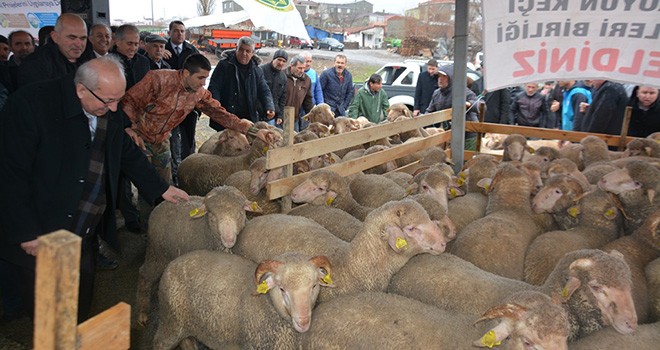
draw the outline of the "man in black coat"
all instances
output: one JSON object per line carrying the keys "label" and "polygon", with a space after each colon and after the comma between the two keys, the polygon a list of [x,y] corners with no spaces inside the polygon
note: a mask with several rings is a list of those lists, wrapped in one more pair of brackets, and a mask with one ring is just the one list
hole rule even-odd
{"label": "man in black coat", "polygon": [[[122,66],[116,57],[110,55],[87,62],[79,68],[73,81],[68,77],[31,84],[15,92],[0,115],[0,144],[4,151],[0,153],[0,251],[0,260],[3,268],[12,267],[18,278],[12,287],[20,289],[25,309],[30,315],[33,310],[34,293],[35,259],[38,249],[38,236],[60,229],[67,229],[82,237],[81,271],[79,301],[79,321],[86,319],[91,305],[98,232],[114,233],[114,212],[120,170],[136,184],[149,201],[154,202],[160,197],[171,202],[189,199],[186,193],[167,184],[157,173],[140,150],[124,131],[121,110],[117,107],[125,91],[125,80]],[[104,237],[109,244],[118,249],[118,237]],[[40,103],[33,103],[34,96],[40,96]]]}
{"label": "man in black coat", "polygon": [[273,59],[271,62],[265,63],[259,66],[262,71],[271,93],[275,107],[274,114],[275,119],[271,116],[269,117],[261,104],[258,105],[259,116],[261,120],[266,121],[273,125],[281,125],[282,121],[284,108],[287,96],[286,97],[287,77],[285,70],[288,59],[288,53],[283,49],[279,49],[273,53]]}
{"label": "man in black coat", "polygon": [[[592,133],[601,133],[615,135],[620,134],[624,117],[625,109],[628,103],[628,96],[624,88],[621,84],[604,80],[593,80],[593,99],[590,105],[587,106],[587,110],[582,125],[582,131]],[[584,107],[580,106],[581,110]]]}
{"label": "man in black coat", "polygon": [[417,116],[425,111],[429,104],[434,91],[438,88],[437,81],[438,62],[434,59],[430,59],[426,65],[426,70],[419,73],[416,86],[414,99],[413,116]]}
{"label": "man in black coat", "polygon": [[149,59],[138,53],[139,41],[139,30],[135,25],[126,24],[119,27],[116,32],[115,46],[109,52],[118,56],[121,60],[124,66],[126,81],[126,90],[128,90],[143,78],[150,69]]}
{"label": "man in black coat", "polygon": [[[213,98],[217,100],[230,112],[241,118],[256,122],[260,120],[256,106],[258,100],[271,118],[274,114],[274,106],[273,99],[263,73],[259,66],[261,59],[254,55],[255,43],[252,38],[245,36],[238,39],[236,50],[227,50],[223,52],[217,65],[211,77],[208,89],[212,94]],[[218,131],[223,129],[220,124],[211,121],[209,126]]]}
{"label": "man in black coat", "polygon": [[[483,98],[481,103],[485,104],[484,122],[506,124],[513,124],[513,119],[510,112],[511,100],[510,93],[507,88],[490,91],[485,90],[484,76],[483,75],[472,84],[471,89],[477,96],[481,95]],[[486,67],[485,60],[482,64],[482,74],[485,74]]]}
{"label": "man in black coat", "polygon": [[85,22],[76,14],[66,13],[59,16],[50,37],[51,41],[38,47],[35,52],[27,56],[19,67],[17,83],[19,87],[35,82],[40,81],[57,78],[67,75],[73,76],[78,66],[90,59],[94,58],[93,51],[85,51],[87,40],[87,28]]}

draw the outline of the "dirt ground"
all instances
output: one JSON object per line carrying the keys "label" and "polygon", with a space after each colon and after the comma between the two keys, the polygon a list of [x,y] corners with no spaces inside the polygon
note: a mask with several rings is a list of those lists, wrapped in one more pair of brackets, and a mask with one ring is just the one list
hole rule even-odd
{"label": "dirt ground", "polygon": [[[125,229],[120,214],[118,213],[119,236],[122,247],[121,253],[107,252],[119,261],[119,267],[112,271],[98,271],[96,275],[95,292],[92,314],[97,314],[122,301],[135,306],[136,286],[139,268],[143,263],[147,239],[146,234],[134,234]],[[31,320],[26,317],[9,322],[0,321],[0,350],[12,350],[31,349],[33,345]],[[383,50],[347,50],[343,52],[347,57],[349,70],[357,72],[367,72],[367,77],[379,67],[388,62],[401,60],[401,57]],[[149,337],[144,335],[151,332],[137,325],[135,312],[132,312],[131,323],[131,349],[149,349]],[[338,52],[311,50],[314,61],[313,68],[319,72],[332,66],[334,57]],[[203,116],[198,123],[196,141],[198,148],[214,131],[208,127],[208,118]],[[258,54],[265,62],[270,61],[272,54],[277,48],[263,48]],[[286,49],[290,56],[299,53],[300,49]],[[214,55],[207,54],[213,65],[218,62]]]}

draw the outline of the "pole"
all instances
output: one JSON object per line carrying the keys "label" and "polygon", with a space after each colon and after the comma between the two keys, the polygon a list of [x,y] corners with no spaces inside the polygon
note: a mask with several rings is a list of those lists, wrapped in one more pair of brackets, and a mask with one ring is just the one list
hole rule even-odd
{"label": "pole", "polygon": [[469,1],[455,1],[455,35],[454,78],[452,82],[452,126],[451,153],[455,172],[458,173],[462,168],[464,160],[465,136],[465,119],[466,105],[465,107],[466,95],[465,91],[467,84],[467,34],[468,12]]}
{"label": "pole", "polygon": [[628,132],[630,119],[631,119],[632,110],[632,106],[627,106],[624,113],[624,119],[622,124],[622,128],[620,136],[620,143],[618,149],[619,151],[623,151],[625,149],[626,145],[626,140]]}

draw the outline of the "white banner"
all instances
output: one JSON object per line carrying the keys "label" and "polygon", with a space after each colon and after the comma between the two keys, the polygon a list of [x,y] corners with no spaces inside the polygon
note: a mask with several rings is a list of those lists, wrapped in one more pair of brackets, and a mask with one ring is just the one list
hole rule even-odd
{"label": "white banner", "polygon": [[300,14],[296,8],[293,0],[235,0],[236,3],[242,7],[248,14],[255,27],[263,27],[282,34],[310,40]]}
{"label": "white banner", "polygon": [[60,0],[2,0],[0,3],[0,34],[7,36],[13,31],[18,30],[24,30],[31,33],[36,39],[40,28],[45,26],[52,25],[54,26],[57,19],[61,12],[61,4]]}
{"label": "white banner", "polygon": [[490,90],[537,81],[584,79],[604,79],[660,87],[660,0],[483,0],[484,26],[485,76],[486,88]]}

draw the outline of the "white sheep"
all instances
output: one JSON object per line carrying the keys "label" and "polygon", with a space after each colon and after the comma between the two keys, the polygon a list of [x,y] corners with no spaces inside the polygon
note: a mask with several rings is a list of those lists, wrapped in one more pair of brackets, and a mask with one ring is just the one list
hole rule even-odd
{"label": "white sheep", "polygon": [[242,193],[233,187],[222,186],[214,189],[205,197],[191,196],[189,201],[176,204],[164,202],[155,207],[149,219],[148,241],[144,263],[140,269],[137,287],[137,296],[138,322],[144,325],[147,321],[152,289],[168,263],[177,257],[188,252],[199,249],[218,250],[224,250],[234,246],[238,235],[246,223],[246,216],[245,211],[259,211],[254,202],[248,201]]}
{"label": "white sheep", "polygon": [[297,206],[286,214],[291,215],[305,217],[314,221],[325,228],[331,233],[341,239],[348,242],[352,241],[353,239],[362,228],[363,224],[361,221],[343,210],[325,205],[314,205],[309,204]]}
{"label": "white sheep", "polygon": [[570,345],[569,349],[574,350],[620,349],[649,350],[657,350],[660,342],[660,322],[656,322],[651,324],[640,324],[633,335],[627,335],[621,334],[610,328],[602,329],[572,343]]}
{"label": "white sheep", "polygon": [[[536,212],[542,212],[540,208],[549,206],[545,204],[538,204],[539,195],[547,198],[546,193],[555,194],[562,193],[561,198],[556,201],[567,203],[566,207],[559,209],[555,202],[554,210],[561,210],[561,213],[554,213],[555,217],[563,216],[577,220],[577,225],[563,230],[545,232],[534,239],[527,249],[524,264],[524,280],[530,284],[541,285],[552,271],[557,262],[568,252],[581,249],[598,248],[618,238],[622,230],[622,216],[608,194],[600,190],[584,194],[579,183],[568,176],[558,177],[559,181],[550,181],[534,199]],[[568,220],[560,220],[560,222],[568,222]]]}
{"label": "white sheep", "polygon": [[[249,170],[243,170],[233,173],[225,180],[224,185],[234,187],[241,191],[246,197],[249,200],[256,203],[261,209],[260,213],[263,214],[277,213],[281,212],[281,200],[270,200],[267,196],[265,189],[266,183],[279,179],[283,177],[283,168],[278,168],[270,170],[266,169],[266,157],[261,157],[253,161]],[[248,214],[248,220],[254,216]]]}
{"label": "white sheep", "polygon": [[644,224],[637,229],[632,235],[622,237],[609,243],[601,248],[606,251],[616,250],[622,253],[627,263],[631,270],[633,298],[637,312],[638,320],[641,324],[649,321],[649,308],[648,287],[645,275],[645,267],[652,261],[660,257],[660,209],[648,217]]}
{"label": "white sheep", "polygon": [[506,162],[500,167],[491,183],[486,216],[467,225],[458,235],[451,248],[452,253],[470,262],[487,271],[510,278],[523,279],[523,262],[528,245],[541,233],[542,229],[533,216],[531,210],[530,195],[535,187],[528,173],[521,167]]}
{"label": "white sheep", "polygon": [[212,135],[210,138],[201,145],[198,151],[199,153],[214,154],[220,156],[235,156],[249,152],[250,146],[247,137],[243,134],[237,131],[229,129],[225,129]]}
{"label": "white sheep", "polygon": [[[473,347],[489,347],[498,346],[498,349],[550,349],[554,350],[567,349],[568,319],[564,309],[553,303],[549,297],[537,292],[525,292],[516,294],[496,306],[485,311],[484,315],[478,319],[474,316],[439,309],[408,298],[392,294],[370,292],[344,296],[320,304],[314,311],[313,321],[309,331],[302,335],[301,349],[380,349],[386,350],[411,349],[469,349]],[[494,320],[498,323],[488,322],[489,326],[480,324],[476,328],[472,323]]]}
{"label": "white sheep", "polygon": [[234,252],[254,261],[262,261],[265,257],[276,255],[286,251],[297,251],[312,255],[326,255],[332,260],[335,274],[340,282],[335,289],[322,291],[320,300],[327,300],[339,294],[353,293],[359,291],[384,291],[387,287],[391,275],[404,265],[412,256],[423,253],[438,254],[442,253],[446,246],[445,234],[435,222],[431,221],[421,205],[411,200],[403,200],[390,202],[375,210],[367,217],[361,230],[350,243],[341,240],[310,219],[278,214],[273,214],[255,218],[248,223],[241,233],[241,238],[233,249]]}
{"label": "white sheep", "polygon": [[[290,253],[256,264],[241,257],[220,252],[196,251],[175,259],[163,273],[159,291],[159,324],[154,339],[154,349],[171,349],[185,339],[181,346],[188,349],[185,342],[191,342],[190,336],[215,349],[237,346],[243,349],[296,349],[300,333],[306,332],[311,326],[313,309],[321,286],[332,284],[331,267],[327,258],[323,256],[310,257],[295,253]],[[267,298],[258,294],[268,294]]]}
{"label": "white sheep", "polygon": [[524,282],[503,277],[482,270],[470,263],[451,254],[442,254],[437,256],[421,255],[413,258],[392,277],[388,291],[418,300],[447,310],[479,315],[483,310],[495,305],[505,297],[515,292],[526,290],[540,291],[552,297],[561,299],[568,313],[571,324],[570,340],[575,340],[611,324],[621,334],[632,334],[637,327],[637,318],[631,294],[631,282],[630,271],[621,254],[615,251],[608,253],[598,250],[581,250],[567,253],[558,264],[543,286],[535,286]]}
{"label": "white sheep", "polygon": [[654,321],[660,321],[660,258],[657,258],[646,266],[645,270],[645,274],[648,286],[649,314],[650,319]]}

